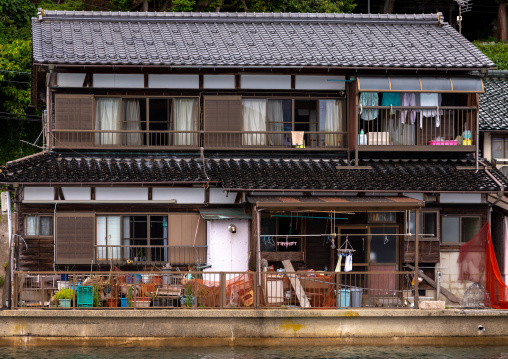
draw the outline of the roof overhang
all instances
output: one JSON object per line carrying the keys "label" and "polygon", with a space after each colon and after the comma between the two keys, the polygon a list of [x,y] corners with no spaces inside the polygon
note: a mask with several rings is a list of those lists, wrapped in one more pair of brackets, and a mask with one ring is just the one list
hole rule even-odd
{"label": "roof overhang", "polygon": [[429,92],[452,93],[484,93],[484,88],[482,78],[473,76],[467,77],[463,76],[451,77],[433,77],[401,76],[358,76],[358,90],[364,92]]}
{"label": "roof overhang", "polygon": [[423,207],[426,203],[423,201],[403,196],[399,197],[390,197],[374,196],[370,197],[358,196],[323,196],[319,197],[303,196],[248,196],[248,201],[260,208],[288,210],[289,209],[300,209],[347,210],[375,211],[384,210],[409,210]]}
{"label": "roof overhang", "polygon": [[209,208],[205,208],[199,210],[201,217],[206,220],[229,219],[250,219],[253,217],[249,214],[246,214],[242,208],[233,208],[223,209]]}

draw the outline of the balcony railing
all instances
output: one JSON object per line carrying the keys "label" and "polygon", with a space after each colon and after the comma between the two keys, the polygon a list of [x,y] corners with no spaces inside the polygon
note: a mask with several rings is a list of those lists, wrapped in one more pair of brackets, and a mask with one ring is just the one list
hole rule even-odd
{"label": "balcony railing", "polygon": [[399,106],[395,107],[379,106],[358,106],[358,135],[357,144],[365,150],[381,149],[377,146],[391,146],[385,149],[394,150],[397,146],[405,150],[418,145],[418,150],[437,150],[442,151],[445,145],[447,150],[460,151],[470,151],[475,148],[477,107],[409,107]]}
{"label": "balcony railing", "polygon": [[[193,263],[206,261],[206,257],[207,245],[184,246],[164,245],[150,245],[133,244],[129,245],[95,245],[95,263],[102,264],[115,264],[119,265],[124,264],[161,264],[170,263],[174,265],[188,265]],[[128,239],[124,241],[133,241],[131,242],[142,241],[139,239]],[[146,239],[143,241],[146,243]],[[163,240],[157,240],[162,242]]]}
{"label": "balcony railing", "polygon": [[53,147],[58,148],[109,149],[197,149],[203,146],[208,149],[265,149],[298,150],[303,148],[311,150],[316,149],[346,149],[348,137],[346,132],[301,131],[303,142],[295,142],[291,131],[208,131],[204,132],[198,131],[133,131],[127,130],[109,131],[103,130],[99,131],[87,130],[53,130]]}
{"label": "balcony railing", "polygon": [[121,271],[99,272],[14,272],[14,289],[13,308],[38,308],[43,307],[72,309],[117,307],[126,308],[141,308],[158,307],[188,309],[214,308],[223,309],[249,308],[262,309],[301,308],[335,309],[357,307],[393,308],[406,306],[413,301],[412,295],[413,288],[412,281],[414,272],[381,271],[377,272],[349,272],[345,273],[305,271],[297,272],[209,272],[195,271],[187,272],[159,270],[154,267],[154,271],[146,272],[129,272]]}

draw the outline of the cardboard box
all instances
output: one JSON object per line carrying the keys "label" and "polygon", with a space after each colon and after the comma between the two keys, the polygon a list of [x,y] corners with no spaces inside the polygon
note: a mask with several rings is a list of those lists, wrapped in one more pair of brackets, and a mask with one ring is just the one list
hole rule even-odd
{"label": "cardboard box", "polygon": [[389,132],[369,132],[368,134],[367,132],[368,141],[368,145],[388,145],[389,143]]}

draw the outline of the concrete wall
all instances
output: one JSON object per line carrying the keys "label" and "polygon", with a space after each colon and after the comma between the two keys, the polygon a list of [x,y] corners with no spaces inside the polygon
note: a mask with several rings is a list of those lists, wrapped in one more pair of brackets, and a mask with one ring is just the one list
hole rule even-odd
{"label": "concrete wall", "polygon": [[481,310],[434,310],[400,309],[388,310],[359,308],[355,310],[185,310],[46,310],[37,309],[0,311],[0,344],[33,345],[48,343],[75,345],[79,343],[98,345],[133,345],[140,340],[145,340],[147,344],[180,346],[187,345],[213,345],[236,344],[263,345],[272,343],[278,345],[289,343],[298,345],[319,344],[393,344],[414,343],[443,344],[506,343],[508,336],[507,311]]}
{"label": "concrete wall", "polygon": [[[438,269],[436,269],[436,279],[437,277],[437,271],[441,271],[442,275],[441,283],[442,287],[451,291],[455,295],[459,298],[463,297],[465,291],[473,282],[469,281],[465,281],[461,282],[458,280],[459,276],[459,264],[457,261],[459,257],[460,252],[457,251],[453,252],[441,252],[440,256],[441,260]],[[441,294],[441,298],[438,300],[445,300],[448,304],[448,299]]]}

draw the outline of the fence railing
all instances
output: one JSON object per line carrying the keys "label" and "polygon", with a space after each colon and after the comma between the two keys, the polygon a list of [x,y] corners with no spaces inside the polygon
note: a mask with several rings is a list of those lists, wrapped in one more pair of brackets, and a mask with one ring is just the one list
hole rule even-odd
{"label": "fence railing", "polygon": [[[394,107],[380,106],[358,106],[358,145],[377,146],[470,146],[475,145],[477,107],[410,107],[398,106]],[[459,150],[462,147],[454,147]]]}
{"label": "fence railing", "polygon": [[[206,257],[207,245],[189,245],[185,246],[163,245],[152,245],[130,244],[128,245],[95,245],[95,262],[99,264],[161,264],[170,263],[174,265],[188,265],[193,263],[206,261]],[[123,239],[127,242],[147,242],[147,239]],[[167,241],[167,239],[153,239],[150,241],[162,242]]]}
{"label": "fence railing", "polygon": [[246,309],[309,308],[334,309],[356,307],[403,307],[412,301],[413,291],[412,281],[414,272],[381,271],[375,272],[317,272],[311,271],[291,272],[244,272],[172,271],[158,270],[147,272],[129,272],[121,271],[99,272],[14,272],[14,285],[13,308],[38,308],[42,307],[79,309],[86,308],[158,308],[203,309],[209,308],[226,309]]}

